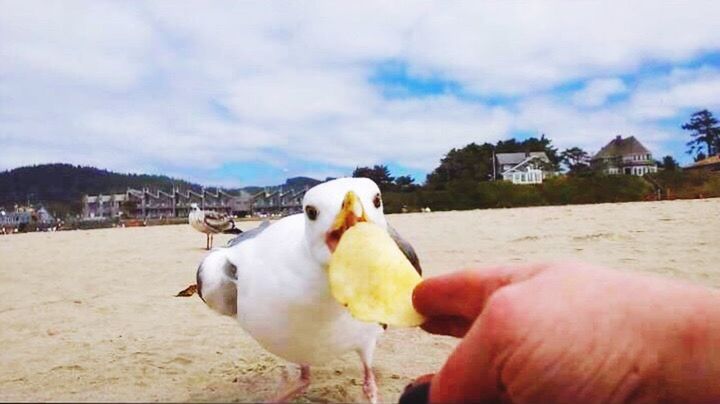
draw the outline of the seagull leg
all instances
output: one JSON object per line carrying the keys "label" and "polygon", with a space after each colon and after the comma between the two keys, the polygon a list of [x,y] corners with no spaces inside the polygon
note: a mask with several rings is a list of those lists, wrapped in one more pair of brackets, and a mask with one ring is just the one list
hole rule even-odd
{"label": "seagull leg", "polygon": [[374,404],[378,402],[378,390],[374,374],[371,367],[363,363],[364,367],[364,374],[363,391],[365,395],[370,403]]}
{"label": "seagull leg", "polygon": [[297,381],[293,382],[286,386],[283,392],[270,401],[276,403],[281,403],[288,402],[294,398],[300,395],[307,389],[310,384],[310,367],[307,365],[300,365],[300,377]]}
{"label": "seagull leg", "polygon": [[210,239],[210,244],[208,249],[212,248],[213,242],[214,240],[213,239],[214,235],[212,234],[209,235]]}
{"label": "seagull leg", "polygon": [[363,364],[364,378],[363,387],[363,391],[366,397],[371,404],[376,404],[378,401],[378,390],[374,374],[372,368],[372,360],[374,348],[374,343],[370,349],[358,351],[360,357]]}
{"label": "seagull leg", "polygon": [[206,234],[206,250],[209,250],[210,248],[210,235],[208,234]]}

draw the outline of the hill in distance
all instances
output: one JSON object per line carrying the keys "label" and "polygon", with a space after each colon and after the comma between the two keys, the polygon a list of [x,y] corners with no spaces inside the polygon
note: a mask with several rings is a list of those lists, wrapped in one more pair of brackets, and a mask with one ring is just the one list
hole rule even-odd
{"label": "hill in distance", "polygon": [[[199,191],[202,185],[162,175],[128,174],[119,173],[93,167],[57,163],[22,167],[0,172],[0,206],[10,209],[14,204],[41,203],[51,210],[63,215],[67,213],[79,213],[81,209],[81,199],[83,194],[104,194],[125,192],[128,187],[139,189],[146,188],[169,191],[174,187]],[[257,186],[225,190],[232,193],[243,190],[252,194],[264,189],[273,190],[278,188],[295,189],[316,185],[322,181],[306,177],[295,177],[287,180],[285,184],[265,187]]]}
{"label": "hill in distance", "polygon": [[[265,186],[250,186],[239,188],[226,189],[229,193],[243,191],[253,194],[265,190],[270,191],[274,191],[278,189],[288,190],[291,189],[295,190],[299,189],[303,189],[306,187],[312,187],[324,181],[322,181],[308,177],[299,176],[299,177],[288,178],[285,183],[281,185]],[[329,177],[326,181],[331,179]]]}

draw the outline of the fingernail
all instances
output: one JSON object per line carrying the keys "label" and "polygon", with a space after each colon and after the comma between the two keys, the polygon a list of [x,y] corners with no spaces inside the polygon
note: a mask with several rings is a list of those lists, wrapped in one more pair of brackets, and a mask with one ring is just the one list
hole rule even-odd
{"label": "fingernail", "polygon": [[426,382],[417,383],[415,382],[408,384],[399,399],[399,404],[425,404],[429,402],[429,397],[430,381],[424,381]]}

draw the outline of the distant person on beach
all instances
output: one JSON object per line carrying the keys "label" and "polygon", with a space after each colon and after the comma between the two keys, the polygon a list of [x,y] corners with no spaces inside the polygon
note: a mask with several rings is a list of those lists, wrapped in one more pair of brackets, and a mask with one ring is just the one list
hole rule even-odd
{"label": "distant person on beach", "polygon": [[429,333],[464,337],[438,373],[419,378],[406,389],[400,402],[450,402],[508,401],[513,402],[658,402],[720,402],[720,291],[653,276],[575,265],[558,265],[496,268],[479,271],[464,271],[425,280],[415,289],[414,302],[417,310],[429,318],[423,327]]}

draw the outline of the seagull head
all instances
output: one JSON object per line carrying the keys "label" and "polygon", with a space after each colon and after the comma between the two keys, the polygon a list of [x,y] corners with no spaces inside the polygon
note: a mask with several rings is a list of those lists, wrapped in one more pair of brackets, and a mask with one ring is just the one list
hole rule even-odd
{"label": "seagull head", "polygon": [[326,265],[345,231],[359,222],[371,222],[387,230],[387,224],[383,211],[382,195],[376,183],[367,178],[340,178],[316,186],[308,190],[303,200],[303,210],[305,218],[305,228],[306,238],[312,255],[321,265]]}

